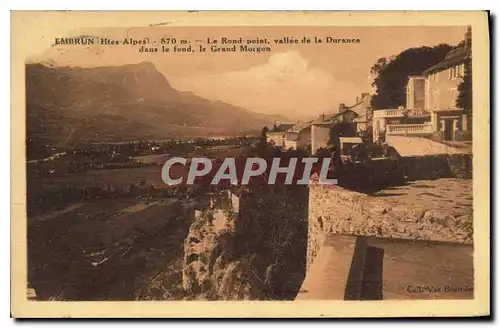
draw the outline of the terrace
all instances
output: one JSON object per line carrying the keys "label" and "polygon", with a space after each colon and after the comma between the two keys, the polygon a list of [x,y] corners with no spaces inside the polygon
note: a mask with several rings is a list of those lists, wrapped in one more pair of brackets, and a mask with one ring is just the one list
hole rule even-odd
{"label": "terrace", "polygon": [[383,109],[381,110],[375,110],[373,113],[373,117],[376,118],[387,118],[404,117],[405,115],[405,109]]}
{"label": "terrace", "polygon": [[426,109],[422,108],[399,108],[397,109],[387,109],[375,110],[373,113],[374,118],[397,118],[408,117],[410,118],[429,117],[431,112]]}
{"label": "terrace", "polygon": [[376,120],[378,125],[385,126],[386,135],[402,135],[407,136],[424,135],[433,134],[433,127],[430,122],[430,111],[423,108],[403,108],[401,107],[397,109],[385,109],[374,111],[374,120]]}
{"label": "terrace", "polygon": [[433,129],[432,124],[428,123],[422,124],[390,124],[386,125],[386,133],[389,135],[412,135],[433,134]]}

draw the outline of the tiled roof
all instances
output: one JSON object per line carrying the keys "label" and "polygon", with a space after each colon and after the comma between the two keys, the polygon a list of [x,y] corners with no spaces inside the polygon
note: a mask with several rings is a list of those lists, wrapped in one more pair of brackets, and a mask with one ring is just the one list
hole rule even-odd
{"label": "tiled roof", "polygon": [[364,116],[366,112],[366,108],[370,106],[371,97],[372,96],[368,94],[360,99],[357,103],[350,107],[348,108],[350,109],[357,113],[360,116]]}
{"label": "tiled roof", "polygon": [[288,129],[292,132],[297,132],[297,133],[311,126],[313,122],[314,121],[309,121],[307,122],[300,122],[296,124],[290,129]]}
{"label": "tiled roof", "polygon": [[465,60],[471,53],[470,49],[466,48],[465,46],[461,46],[453,49],[446,54],[444,60],[433,66],[427,69],[424,73],[426,75],[430,74],[434,72],[443,70],[456,65],[463,63]]}
{"label": "tiled roof", "polygon": [[351,109],[347,109],[339,113],[331,114],[320,115],[313,123],[314,124],[329,124],[333,123],[334,119],[350,112],[354,113],[357,116],[359,116],[358,113],[357,113]]}
{"label": "tiled roof", "polygon": [[294,126],[295,124],[293,123],[291,124],[281,124],[270,130],[269,132],[284,132],[288,130]]}

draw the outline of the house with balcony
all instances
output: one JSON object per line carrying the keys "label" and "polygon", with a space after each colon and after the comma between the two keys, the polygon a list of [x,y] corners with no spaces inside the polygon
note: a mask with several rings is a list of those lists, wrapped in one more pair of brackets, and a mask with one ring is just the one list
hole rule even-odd
{"label": "house with balcony", "polygon": [[455,106],[458,95],[458,87],[464,75],[465,63],[471,56],[470,37],[470,31],[467,32],[465,43],[451,50],[442,61],[424,71],[423,76],[409,76],[406,88],[406,108],[401,106],[396,109],[385,109],[373,111],[373,137],[375,141],[395,135],[426,137],[441,141],[465,140],[470,137],[470,124],[462,109]]}
{"label": "house with balcony", "polygon": [[384,136],[396,135],[420,137],[429,137],[433,135],[434,130],[430,121],[431,119],[430,113],[427,109],[421,108],[416,108],[406,109],[401,106],[396,109],[389,109],[377,110],[373,112],[373,140],[376,141],[383,140]]}
{"label": "house with balcony", "polygon": [[424,72],[427,81],[426,106],[429,109],[431,117],[431,123],[439,138],[443,140],[454,140],[458,139],[462,136],[461,132],[469,130],[469,123],[461,108],[457,108],[456,101],[459,94],[457,89],[463,78],[465,69],[465,62],[471,55],[471,50],[467,41],[462,47],[457,47],[449,52],[444,60],[436,65],[431,67]]}

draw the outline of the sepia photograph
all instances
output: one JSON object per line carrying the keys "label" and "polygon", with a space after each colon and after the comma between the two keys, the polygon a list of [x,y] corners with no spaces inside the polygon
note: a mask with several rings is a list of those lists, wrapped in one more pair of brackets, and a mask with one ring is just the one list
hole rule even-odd
{"label": "sepia photograph", "polygon": [[[19,211],[13,212],[13,247],[21,276],[16,278],[28,306],[53,306],[118,303],[145,304],[216,304],[220,301],[237,301],[243,309],[246,304],[309,304],[301,301],[327,301],[329,316],[343,316],[333,304],[363,309],[356,301],[376,307],[373,302],[402,301],[380,316],[398,316],[397,308],[430,306],[412,301],[463,301],[486,305],[469,314],[489,312],[489,78],[488,18],[485,12],[449,13],[429,15],[430,24],[416,24],[426,13],[394,13],[394,25],[365,23],[383,13],[360,13],[357,22],[320,24],[335,13],[318,13],[318,23],[253,24],[189,24],[178,19],[126,25],[109,26],[84,23],[86,12],[14,12],[11,18],[20,25],[28,19],[66,19],[67,29],[41,29],[28,45],[19,46],[17,78],[19,106],[13,105],[18,138],[13,140],[13,168],[19,171],[17,204]],[[19,31],[17,42],[26,43],[29,33]],[[187,19],[196,13],[182,13]]]}

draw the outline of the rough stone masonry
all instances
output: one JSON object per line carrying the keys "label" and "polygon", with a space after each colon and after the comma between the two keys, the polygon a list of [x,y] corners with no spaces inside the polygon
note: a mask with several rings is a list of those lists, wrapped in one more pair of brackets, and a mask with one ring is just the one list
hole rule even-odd
{"label": "rough stone masonry", "polygon": [[351,235],[364,235],[391,238],[413,239],[451,242],[473,244],[472,201],[472,179],[453,179],[424,180],[416,181],[403,186],[390,187],[373,194],[369,195],[347,190],[340,187],[315,184],[309,186],[307,267],[309,268],[326,236],[331,233]]}

